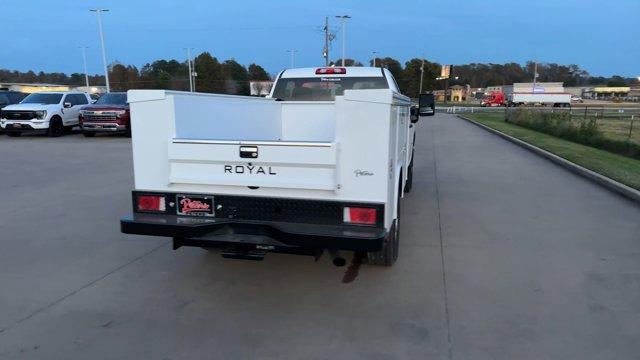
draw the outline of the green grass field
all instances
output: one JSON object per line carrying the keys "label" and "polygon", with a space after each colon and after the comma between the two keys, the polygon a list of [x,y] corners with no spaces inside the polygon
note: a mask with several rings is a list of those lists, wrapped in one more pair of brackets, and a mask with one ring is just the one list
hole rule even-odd
{"label": "green grass field", "polygon": [[504,121],[504,113],[475,113],[464,115],[472,119],[490,127],[548,151],[591,170],[634,188],[640,190],[640,161],[630,158],[587,146],[575,143],[542,133],[511,124]]}

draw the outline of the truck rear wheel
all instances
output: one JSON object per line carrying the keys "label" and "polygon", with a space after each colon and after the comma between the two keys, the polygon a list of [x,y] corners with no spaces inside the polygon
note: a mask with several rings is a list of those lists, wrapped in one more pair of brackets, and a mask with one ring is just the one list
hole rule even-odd
{"label": "truck rear wheel", "polygon": [[409,165],[407,171],[407,179],[405,183],[404,192],[406,193],[410,192],[412,188],[413,174],[413,170],[414,158],[415,152],[413,151],[411,163]]}
{"label": "truck rear wheel", "polygon": [[400,225],[400,204],[401,192],[399,191],[398,195],[397,206],[398,210],[397,213],[397,217],[389,233],[388,237],[384,241],[382,250],[374,252],[367,253],[367,262],[372,265],[383,266],[392,266],[396,261],[398,257],[399,247]]}

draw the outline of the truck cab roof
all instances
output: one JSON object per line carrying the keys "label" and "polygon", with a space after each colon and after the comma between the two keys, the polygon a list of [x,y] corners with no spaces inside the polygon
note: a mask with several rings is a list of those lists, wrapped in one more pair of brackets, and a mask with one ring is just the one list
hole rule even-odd
{"label": "truck cab roof", "polygon": [[[304,68],[288,69],[281,72],[280,78],[295,78],[320,77],[384,77],[382,68],[376,67],[314,67],[312,68]],[[322,69],[344,69],[339,73],[317,73]]]}

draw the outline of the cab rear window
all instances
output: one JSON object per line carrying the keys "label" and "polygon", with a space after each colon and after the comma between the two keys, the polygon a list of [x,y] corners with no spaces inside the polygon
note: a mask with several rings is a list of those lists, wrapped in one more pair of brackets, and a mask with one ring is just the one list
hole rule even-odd
{"label": "cab rear window", "polygon": [[343,95],[345,90],[371,89],[389,89],[387,82],[384,77],[339,77],[332,76],[328,77],[300,78],[282,78],[277,81],[274,90],[273,97],[285,101],[334,101],[336,96]]}

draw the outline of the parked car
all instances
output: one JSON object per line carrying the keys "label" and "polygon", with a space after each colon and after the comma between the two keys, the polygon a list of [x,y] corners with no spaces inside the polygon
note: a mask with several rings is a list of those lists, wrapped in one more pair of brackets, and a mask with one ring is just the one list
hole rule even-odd
{"label": "parked car", "polygon": [[[18,103],[28,95],[28,94],[20,92],[12,91],[0,91],[0,110],[5,107],[9,105],[16,104]],[[0,133],[3,133],[2,129],[0,129]]]}
{"label": "parked car", "polygon": [[578,96],[574,96],[576,95],[572,96],[571,97],[571,102],[575,102],[582,103],[584,102],[582,97]]}
{"label": "parked car", "polygon": [[79,116],[79,122],[84,136],[89,137],[93,137],[97,132],[116,133],[124,133],[129,137],[131,133],[130,126],[130,111],[127,102],[127,94],[123,92],[115,92],[113,93],[107,93],[103,95],[94,103],[86,106],[81,109]]}
{"label": "parked car", "polygon": [[90,103],[91,100],[88,94],[79,92],[38,92],[30,94],[17,104],[7,106],[1,110],[0,119],[0,127],[10,136],[19,136],[25,131],[42,131],[51,137],[61,136],[66,131],[78,125],[78,115],[81,107]]}
{"label": "parked car", "polygon": [[12,91],[0,91],[0,109],[1,109],[9,105],[16,104],[18,103],[25,98],[28,94],[20,92]]}
{"label": "parked car", "polygon": [[[133,216],[120,220],[123,233],[172,237],[174,249],[184,246],[223,249],[222,255],[231,258],[261,260],[268,251],[320,256],[324,252],[329,253],[335,266],[344,265],[345,259],[340,252],[354,252],[376,265],[391,266],[397,260],[400,234],[400,200],[411,190],[415,132],[419,118],[416,112],[410,117],[411,100],[400,93],[392,74],[385,68],[359,67],[288,69],[279,74],[268,98],[194,93],[160,90],[129,90],[128,100],[135,117],[132,142],[135,186],[133,193]],[[426,100],[421,107],[432,107]]]}

